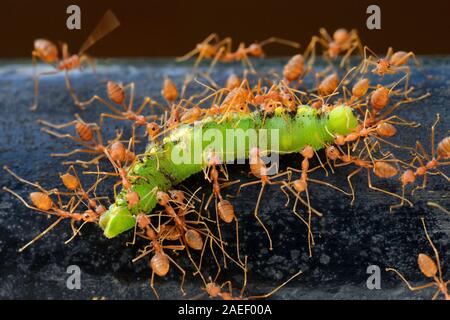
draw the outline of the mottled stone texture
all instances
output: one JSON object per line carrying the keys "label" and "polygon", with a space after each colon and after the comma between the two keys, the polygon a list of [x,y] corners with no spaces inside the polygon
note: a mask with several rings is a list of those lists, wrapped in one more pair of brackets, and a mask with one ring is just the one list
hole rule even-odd
{"label": "mottled stone texture", "polygon": [[[311,186],[312,204],[325,215],[322,219],[314,219],[314,231],[316,242],[312,258],[308,257],[306,229],[285,205],[285,197],[275,186],[266,190],[260,213],[274,239],[274,251],[269,253],[267,239],[252,213],[259,189],[255,186],[247,189],[239,198],[233,200],[240,223],[242,254],[249,254],[249,294],[265,293],[301,268],[303,275],[273,297],[277,299],[405,299],[430,298],[433,292],[410,293],[395,275],[382,271],[382,290],[368,290],[365,284],[367,277],[366,268],[374,263],[382,268],[394,265],[416,284],[425,281],[419,272],[416,260],[419,252],[433,254],[423,234],[420,217],[426,217],[430,234],[441,253],[444,273],[449,276],[450,257],[449,252],[450,216],[426,206],[428,200],[436,201],[450,209],[448,182],[439,177],[433,177],[425,191],[419,191],[412,197],[414,208],[405,207],[389,214],[389,206],[397,200],[367,189],[366,173],[353,178],[358,197],[352,207],[349,199],[327,188]],[[109,299],[153,299],[148,281],[150,275],[148,261],[144,259],[134,264],[129,260],[136,254],[136,248],[124,246],[131,234],[108,240],[102,236],[101,230],[93,225],[84,228],[81,236],[64,246],[64,241],[71,236],[70,227],[65,222],[22,254],[16,250],[51,223],[46,217],[28,210],[5,192],[0,192],[0,298],[89,299],[95,296],[104,296]],[[40,104],[37,112],[29,112],[33,94],[30,67],[26,61],[5,61],[0,64],[0,165],[8,165],[22,176],[50,188],[58,182],[58,173],[65,171],[60,159],[48,156],[52,152],[72,149],[72,142],[57,139],[41,132],[36,120],[40,118],[57,123],[68,121],[76,111],[87,121],[96,121],[99,113],[108,110],[100,105],[91,106],[87,111],[78,111],[67,94],[61,75],[42,78]],[[398,111],[399,116],[422,123],[420,128],[399,128],[399,133],[391,141],[404,145],[413,145],[418,138],[430,149],[430,128],[438,112],[442,120],[437,129],[437,140],[448,134],[450,95],[450,58],[423,58],[420,70],[415,69],[412,81],[417,90],[413,95],[431,92],[432,97],[424,101],[405,106]],[[137,87],[137,101],[146,94],[161,101],[160,92],[163,76],[168,75],[180,85],[190,66],[186,64],[179,65],[168,60],[99,61],[101,77],[126,82],[135,80]],[[94,93],[105,95],[104,87],[89,70],[72,75],[75,88],[84,100]],[[162,298],[177,299],[182,297],[178,289],[179,274],[174,267],[166,279],[157,279],[156,283]],[[65,285],[66,269],[71,263],[80,266],[82,273],[82,290],[68,290]],[[325,178],[322,170],[312,175],[346,187],[345,177],[353,168],[340,168],[330,178]],[[212,76],[222,85],[230,72],[240,72],[240,64],[217,68]],[[26,196],[29,189],[2,172],[0,182]],[[286,58],[257,62],[257,67],[267,71],[273,68],[279,73]],[[188,298],[200,293],[200,282],[188,272],[186,286]],[[252,179],[241,172],[249,170],[246,166],[229,166],[232,178],[244,181]],[[236,287],[241,287],[242,276],[238,270],[232,269],[223,274],[222,280],[232,279]],[[201,186],[209,193],[209,187],[198,174],[184,184],[190,188]],[[378,186],[400,193],[398,181],[374,181]],[[300,156],[292,155],[281,158],[283,165],[299,166]],[[115,128],[124,125],[109,121],[105,136],[111,138]],[[223,232],[231,237],[234,233],[234,227],[225,227]],[[397,156],[409,159],[407,154],[393,150]],[[189,270],[189,264],[180,256],[181,264]],[[207,276],[215,271],[208,266],[204,270]]]}

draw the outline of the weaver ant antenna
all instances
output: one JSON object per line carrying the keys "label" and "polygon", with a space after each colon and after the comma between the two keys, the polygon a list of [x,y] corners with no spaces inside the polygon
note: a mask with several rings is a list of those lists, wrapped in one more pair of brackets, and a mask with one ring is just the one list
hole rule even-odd
{"label": "weaver ant antenna", "polygon": [[437,291],[433,294],[432,300],[438,299],[437,298],[440,293],[444,296],[445,300],[450,300],[450,295],[447,287],[450,282],[450,280],[445,281],[443,280],[442,271],[440,263],[439,253],[437,249],[433,243],[428,233],[425,222],[424,218],[420,218],[422,223],[426,237],[434,253],[435,258],[434,262],[427,254],[421,253],[418,256],[418,265],[421,272],[424,275],[428,278],[430,278],[434,281],[420,286],[412,286],[400,272],[393,268],[386,268],[386,271],[390,271],[395,273],[407,286],[409,290],[416,291],[435,286],[437,287]]}

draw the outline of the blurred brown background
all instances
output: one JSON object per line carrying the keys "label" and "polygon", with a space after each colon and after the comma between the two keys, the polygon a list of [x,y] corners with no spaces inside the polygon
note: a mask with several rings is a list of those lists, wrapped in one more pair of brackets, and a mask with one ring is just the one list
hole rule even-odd
{"label": "blurred brown background", "polygon": [[[109,1],[104,0],[90,1],[43,0],[37,1],[21,0],[2,0],[0,8],[0,35],[2,44],[0,52],[0,57],[25,57],[31,54],[33,39],[40,37],[68,42],[72,52],[76,52],[86,37],[104,13],[109,8],[113,10],[121,22],[121,26],[89,50],[92,55],[99,56],[177,56],[183,54],[191,49],[211,32],[216,32],[222,37],[231,36],[236,44],[241,41],[249,43],[255,40],[263,40],[271,35],[299,41],[304,49],[313,34],[318,33],[319,27],[325,27],[330,31],[340,27],[357,28],[364,43],[378,52],[384,52],[390,44],[396,49],[412,50],[419,54],[450,54],[450,44],[448,33],[450,29],[450,0],[407,1],[403,0],[389,1],[344,0],[326,1],[287,1],[283,0],[267,1],[234,0],[220,1],[143,0]],[[71,30],[66,29],[66,7],[71,4],[78,4],[81,8],[82,30]],[[366,7],[371,4],[378,4],[381,8],[382,30],[367,30],[366,25]],[[292,54],[292,49],[272,44],[267,50],[270,55]]]}

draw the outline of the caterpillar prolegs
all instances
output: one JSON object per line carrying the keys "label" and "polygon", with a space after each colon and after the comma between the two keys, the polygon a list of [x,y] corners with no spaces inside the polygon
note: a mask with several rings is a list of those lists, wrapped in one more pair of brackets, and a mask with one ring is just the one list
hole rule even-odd
{"label": "caterpillar prolegs", "polygon": [[[139,156],[137,160],[128,168],[127,178],[131,183],[131,190],[137,193],[140,200],[130,208],[126,196],[127,191],[123,190],[117,195],[115,202],[101,218],[100,223],[106,237],[111,238],[134,227],[136,223],[135,217],[140,213],[149,214],[157,204],[156,196],[157,190],[166,191],[194,174],[199,172],[207,166],[206,154],[213,144],[215,154],[227,164],[241,155],[247,159],[251,147],[259,147],[262,152],[276,152],[283,154],[299,152],[306,146],[310,146],[315,150],[319,150],[332,143],[336,135],[346,135],[356,128],[358,122],[351,108],[342,104],[326,112],[320,112],[306,105],[301,105],[293,112],[288,113],[280,108],[270,115],[256,111],[248,114],[234,113],[207,117],[192,124],[185,124],[172,129],[160,144],[150,145],[145,153]],[[258,144],[264,141],[265,145],[253,145],[250,137],[255,136]],[[229,139],[233,139],[232,149],[216,147],[230,145]],[[273,144],[277,146],[277,150],[270,148]],[[244,137],[244,143],[240,140]]]}

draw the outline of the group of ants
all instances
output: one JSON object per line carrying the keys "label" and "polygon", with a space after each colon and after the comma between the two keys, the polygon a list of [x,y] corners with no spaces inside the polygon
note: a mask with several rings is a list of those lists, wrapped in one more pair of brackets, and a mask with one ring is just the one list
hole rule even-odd
{"label": "group of ants", "polygon": [[[30,209],[57,218],[51,225],[18,251],[23,251],[51,230],[62,221],[69,220],[74,235],[65,242],[71,241],[86,223],[97,223],[107,209],[104,205],[109,199],[97,195],[98,185],[110,177],[118,177],[114,190],[121,185],[130,209],[139,202],[139,195],[134,191],[127,170],[141,155],[135,153],[136,131],[141,126],[150,145],[161,145],[164,137],[182,124],[192,124],[207,116],[225,116],[230,113],[248,113],[259,110],[266,118],[281,110],[288,112],[295,111],[298,105],[308,104],[320,114],[332,110],[336,105],[343,104],[352,107],[359,116],[359,125],[348,135],[334,135],[334,143],[324,146],[326,161],[322,161],[314,149],[307,145],[300,152],[302,159],[300,169],[290,167],[280,173],[271,176],[258,148],[253,148],[249,154],[250,172],[257,180],[239,185],[239,189],[256,184],[262,185],[253,214],[268,235],[270,250],[273,246],[270,234],[258,215],[264,188],[269,185],[279,185],[289,201],[292,195],[295,199],[293,213],[307,226],[309,254],[311,255],[314,238],[311,226],[313,216],[323,215],[310,204],[308,189],[309,182],[332,188],[356,199],[351,177],[363,171],[367,172],[368,187],[398,199],[400,203],[391,206],[391,210],[404,205],[414,206],[406,197],[405,189],[421,178],[423,182],[414,189],[425,188],[429,175],[438,175],[450,181],[440,167],[450,164],[450,136],[443,138],[435,148],[434,132],[439,119],[439,114],[431,129],[431,153],[427,153],[419,141],[414,147],[399,146],[388,140],[397,133],[397,127],[419,125],[392,114],[399,106],[426,98],[429,94],[411,98],[412,89],[409,85],[411,59],[419,64],[413,52],[393,51],[391,47],[382,59],[362,44],[355,30],[338,29],[330,36],[324,28],[314,37],[304,52],[294,55],[285,65],[281,76],[272,72],[271,77],[256,70],[251,59],[265,56],[264,47],[272,43],[278,43],[299,49],[299,43],[273,37],[247,46],[243,43],[233,52],[231,38],[221,39],[214,33],[177,61],[184,61],[196,56],[194,68],[186,76],[181,89],[168,77],[164,78],[161,94],[165,101],[158,102],[148,96],[135,108],[135,83],[125,84],[109,81],[106,86],[107,98],[96,95],[85,101],[78,98],[69,80],[69,72],[88,62],[96,73],[95,64],[84,52],[101,38],[117,27],[119,23],[112,12],[108,11],[77,54],[70,55],[66,44],[61,44],[62,58],[57,46],[48,40],[40,39],[35,41],[32,56],[34,68],[39,60],[55,69],[35,74],[35,99],[31,109],[37,109],[39,80],[41,76],[60,72],[64,73],[67,88],[75,104],[82,110],[97,102],[109,109],[110,113],[101,113],[99,123],[87,123],[76,113],[75,120],[58,125],[39,119],[43,131],[58,138],[70,139],[80,147],[69,152],[53,154],[51,156],[68,157],[78,154],[91,154],[93,159],[66,161],[69,166],[66,173],[59,175],[66,191],[55,188],[49,190],[36,183],[25,180],[5,166],[5,170],[18,180],[37,189],[29,194],[30,203],[12,189],[2,187]],[[133,262],[152,254],[149,263],[152,271],[150,285],[155,295],[159,296],[154,284],[155,275],[162,277],[168,274],[171,264],[182,273],[181,292],[185,293],[183,288],[186,272],[175,259],[183,250],[204,284],[203,290],[209,297],[227,300],[268,298],[300,274],[301,270],[268,293],[256,296],[245,296],[247,281],[247,255],[243,259],[239,252],[239,224],[230,197],[222,195],[223,189],[237,182],[229,182],[227,168],[214,153],[209,152],[207,166],[203,171],[206,180],[212,184],[212,191],[207,201],[199,195],[199,189],[193,192],[186,189],[158,190],[156,196],[159,209],[137,215],[133,239],[129,244],[134,244],[137,238],[147,243]],[[421,253],[417,258],[420,271],[432,281],[417,287],[412,286],[400,272],[392,268],[386,269],[397,274],[412,291],[435,286],[433,299],[442,294],[445,299],[450,299],[447,287],[450,281],[443,280],[438,251],[431,240],[422,219],[424,230],[435,256],[434,261],[429,255]],[[349,192],[327,182],[310,177],[309,173],[320,168],[326,170],[351,164],[356,168],[347,177]],[[211,74],[217,62],[243,62],[243,75],[231,74],[223,87],[216,83]],[[217,281],[223,267],[231,262],[244,271],[244,285],[237,296],[229,280],[219,285]],[[114,140],[104,141],[100,128],[106,118],[131,123],[132,138],[124,140],[123,131],[117,131]],[[221,230],[221,223],[229,224],[236,223],[236,256],[229,254]],[[380,179],[390,179],[399,175],[402,191],[400,195],[373,185],[371,178],[372,173]],[[206,277],[201,273],[204,253],[209,248],[218,270],[215,277]],[[414,156],[408,163],[396,158],[392,152],[383,150],[382,145],[405,149]],[[81,167],[98,169],[83,174],[96,176],[95,182],[89,187],[84,186],[77,169]],[[372,78],[401,74],[401,79],[387,85],[371,85]],[[314,66],[317,48],[322,48],[323,57],[328,65],[319,71]],[[200,93],[185,98],[187,88],[194,82],[201,87]],[[362,60],[359,65],[351,67],[352,56],[360,54]],[[305,79],[310,75],[317,84],[308,90]],[[215,218],[211,218],[208,206],[215,200]],[[113,166],[113,172],[100,169],[100,162]],[[316,155],[320,164],[311,169],[310,163]],[[297,208],[300,202],[306,208],[304,217]],[[74,127],[74,134],[60,131],[69,127]],[[449,211],[435,203],[429,203],[445,211]],[[203,61],[210,61],[206,68],[201,66]],[[153,111],[157,108],[163,110],[158,115]],[[223,259],[216,256],[216,250],[220,251]],[[197,262],[193,251],[200,254]]]}

